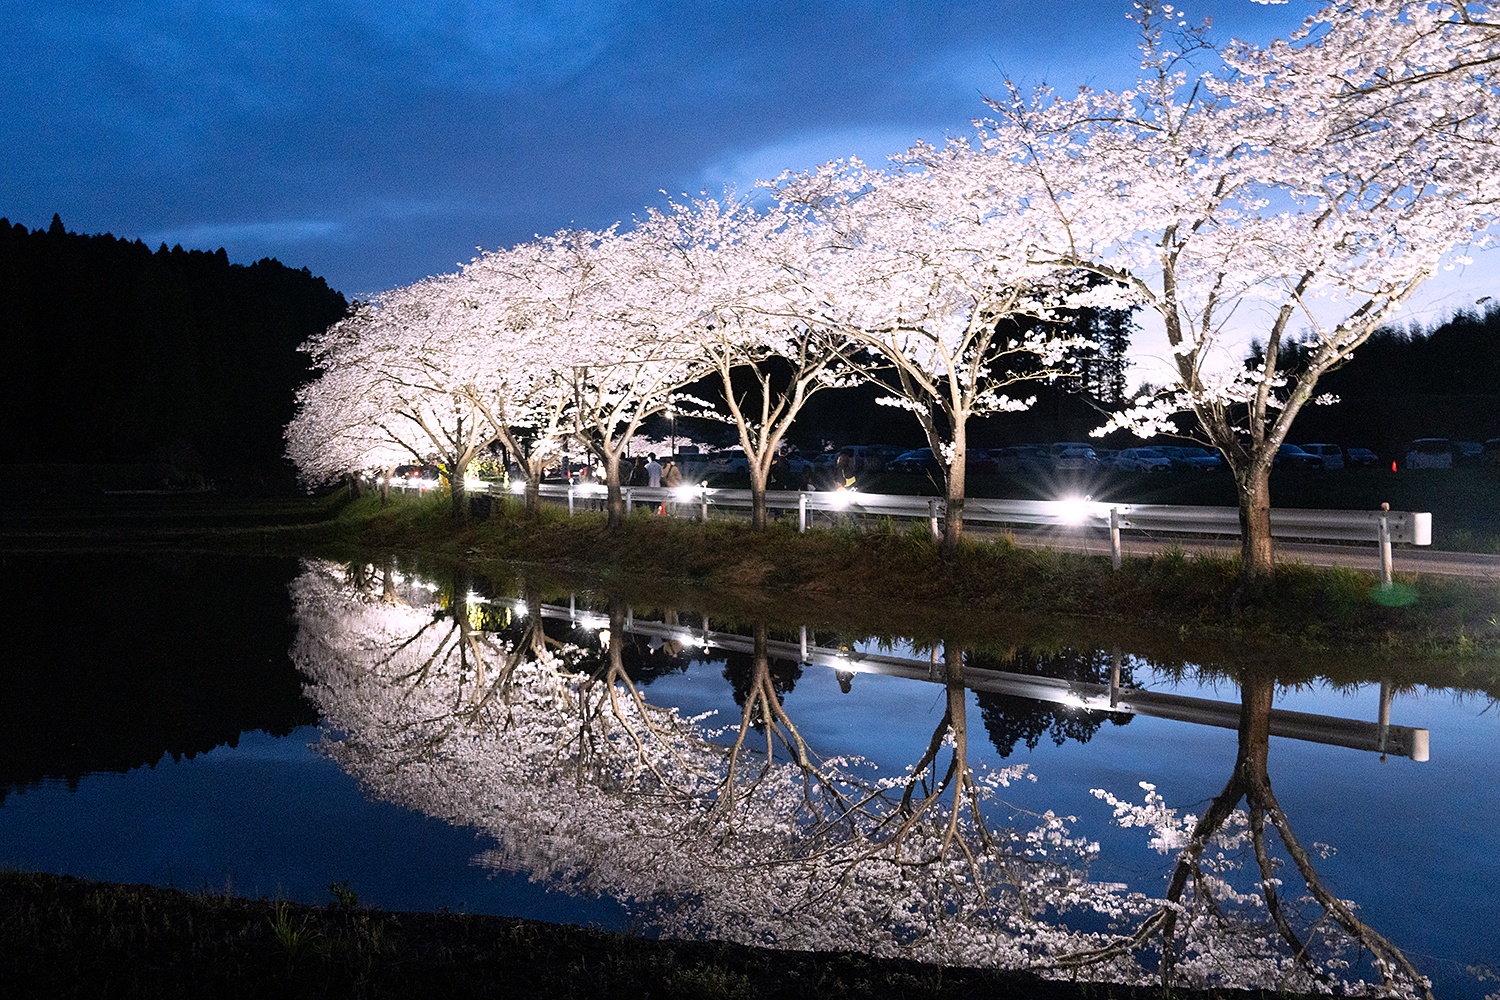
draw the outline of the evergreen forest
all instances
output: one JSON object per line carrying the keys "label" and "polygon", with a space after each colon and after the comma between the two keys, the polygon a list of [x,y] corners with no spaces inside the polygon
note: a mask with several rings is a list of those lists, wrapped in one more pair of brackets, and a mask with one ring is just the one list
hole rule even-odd
{"label": "evergreen forest", "polygon": [[[347,301],[321,278],[268,258],[246,266],[231,263],[222,248],[212,253],[163,245],[154,252],[139,240],[70,233],[56,215],[46,231],[0,220],[0,368],[15,375],[2,398],[8,425],[18,432],[5,440],[0,460],[9,465],[86,466],[150,466],[152,472],[134,476],[133,486],[185,486],[209,483],[278,489],[292,486],[293,472],[283,457],[283,428],[292,415],[294,390],[311,374],[299,344],[345,315]],[[132,478],[117,469],[103,485]]]}
{"label": "evergreen forest", "polygon": [[[1480,300],[1485,310],[1462,309],[1442,323],[1426,331],[1420,325],[1381,328],[1344,364],[1324,375],[1316,390],[1337,397],[1337,404],[1306,407],[1299,416],[1288,440],[1294,442],[1323,441],[1370,448],[1388,459],[1403,455],[1407,443],[1416,438],[1435,437],[1481,442],[1500,435],[1500,304]],[[1304,342],[1284,347],[1277,366],[1291,372],[1304,362],[1308,348]],[[1249,361],[1259,364],[1263,348],[1256,343]]]}

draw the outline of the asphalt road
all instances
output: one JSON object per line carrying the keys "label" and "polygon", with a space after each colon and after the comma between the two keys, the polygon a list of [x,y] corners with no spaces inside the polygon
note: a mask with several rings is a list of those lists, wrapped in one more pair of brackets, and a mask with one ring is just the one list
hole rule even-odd
{"label": "asphalt road", "polygon": [[[1423,547],[1397,545],[1393,550],[1393,570],[1398,573],[1420,573],[1500,580],[1500,555],[1438,551]],[[1325,567],[1338,566],[1380,572],[1380,549],[1375,543],[1342,545],[1277,541],[1275,548],[1277,559]],[[1108,556],[1111,550],[1108,533],[1100,530],[1076,529],[1031,529],[1017,528],[1010,531],[1017,544],[1033,547],[1049,546],[1062,551]],[[1122,537],[1122,551],[1128,555],[1151,555],[1176,545],[1188,553],[1237,554],[1239,547],[1237,538],[1197,539],[1178,535],[1150,537],[1125,533]],[[975,524],[965,524],[965,531],[981,538],[1001,534],[998,530]]]}

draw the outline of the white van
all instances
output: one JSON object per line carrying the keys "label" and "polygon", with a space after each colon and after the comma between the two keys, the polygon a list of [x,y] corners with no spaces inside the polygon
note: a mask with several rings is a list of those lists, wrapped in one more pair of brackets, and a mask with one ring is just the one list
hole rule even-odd
{"label": "white van", "polygon": [[1448,469],[1453,467],[1453,445],[1449,439],[1437,438],[1426,438],[1413,441],[1408,447],[1405,457],[1405,468],[1410,469]]}
{"label": "white van", "polygon": [[1323,469],[1331,470],[1344,468],[1345,464],[1342,449],[1337,444],[1319,443],[1303,444],[1298,446],[1304,451],[1323,458]]}

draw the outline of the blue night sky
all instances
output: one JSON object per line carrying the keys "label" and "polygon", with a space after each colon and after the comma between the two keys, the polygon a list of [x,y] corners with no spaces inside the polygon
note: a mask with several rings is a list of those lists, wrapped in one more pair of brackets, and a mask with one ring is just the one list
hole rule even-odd
{"label": "blue night sky", "polygon": [[[270,256],[321,275],[345,294],[362,295],[453,269],[476,254],[569,226],[602,227],[660,201],[658,190],[712,192],[853,153],[875,162],[915,141],[964,131],[1008,73],[1026,84],[1126,86],[1137,64],[1129,0],[964,3],[809,0],[800,3],[534,2],[371,3],[348,0],[35,0],[10,6],[1,47],[4,63],[0,214],[31,227],[46,226],[57,211],[70,229],[212,250],[222,245],[237,263]],[[1244,0],[1189,1],[1188,16],[1213,16],[1216,36],[1264,41],[1287,34],[1310,9],[1302,4],[1267,6]],[[1473,302],[1464,292],[1438,311]]]}

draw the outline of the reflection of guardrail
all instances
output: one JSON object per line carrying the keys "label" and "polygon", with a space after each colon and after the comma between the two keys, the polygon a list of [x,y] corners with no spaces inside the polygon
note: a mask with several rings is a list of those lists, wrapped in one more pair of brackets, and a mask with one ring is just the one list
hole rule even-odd
{"label": "reflection of guardrail", "polygon": [[[973,690],[1015,696],[1084,710],[1141,715],[1235,730],[1240,726],[1240,704],[1119,686],[1117,670],[1109,686],[965,666],[964,685]],[[1390,692],[1382,691],[1381,721],[1374,722],[1276,709],[1271,710],[1270,733],[1275,736],[1406,757],[1418,762],[1429,760],[1429,730],[1389,724]],[[809,646],[805,627],[800,643],[768,640],[767,653],[771,657],[856,673],[874,673],[933,683],[946,683],[941,661],[926,661],[880,653]],[[754,653],[754,638],[709,630],[706,618],[702,629],[629,618],[624,626],[628,633],[658,637],[688,646]],[[541,605],[542,616],[594,627],[607,627],[609,619],[558,606]],[[524,613],[527,607],[519,600],[514,606]]]}
{"label": "reflection of guardrail", "polygon": [[[1236,508],[1118,503],[1072,499],[1038,501],[967,498],[963,505],[964,522],[1109,530],[1115,568],[1120,568],[1122,531],[1228,536],[1240,536],[1239,514]],[[1402,542],[1423,546],[1431,544],[1432,514],[1424,512],[1272,509],[1270,516],[1273,537],[1325,541],[1371,541],[1381,547],[1383,583],[1391,582],[1391,543]],[[864,493],[857,491],[767,491],[765,500],[769,510],[798,511],[799,529],[806,531],[811,514],[858,514],[927,519],[935,538],[947,506],[942,498]],[[639,503],[662,506],[667,514],[689,511],[706,520],[711,507],[749,509],[752,505],[751,491],[695,486],[660,488],[634,486],[621,488],[628,511]],[[608,492],[602,483],[541,485],[541,496],[567,503],[571,515],[579,502],[601,500]],[[525,484],[512,483],[510,493],[523,493]],[[490,484],[489,491],[503,494],[505,488]]]}

